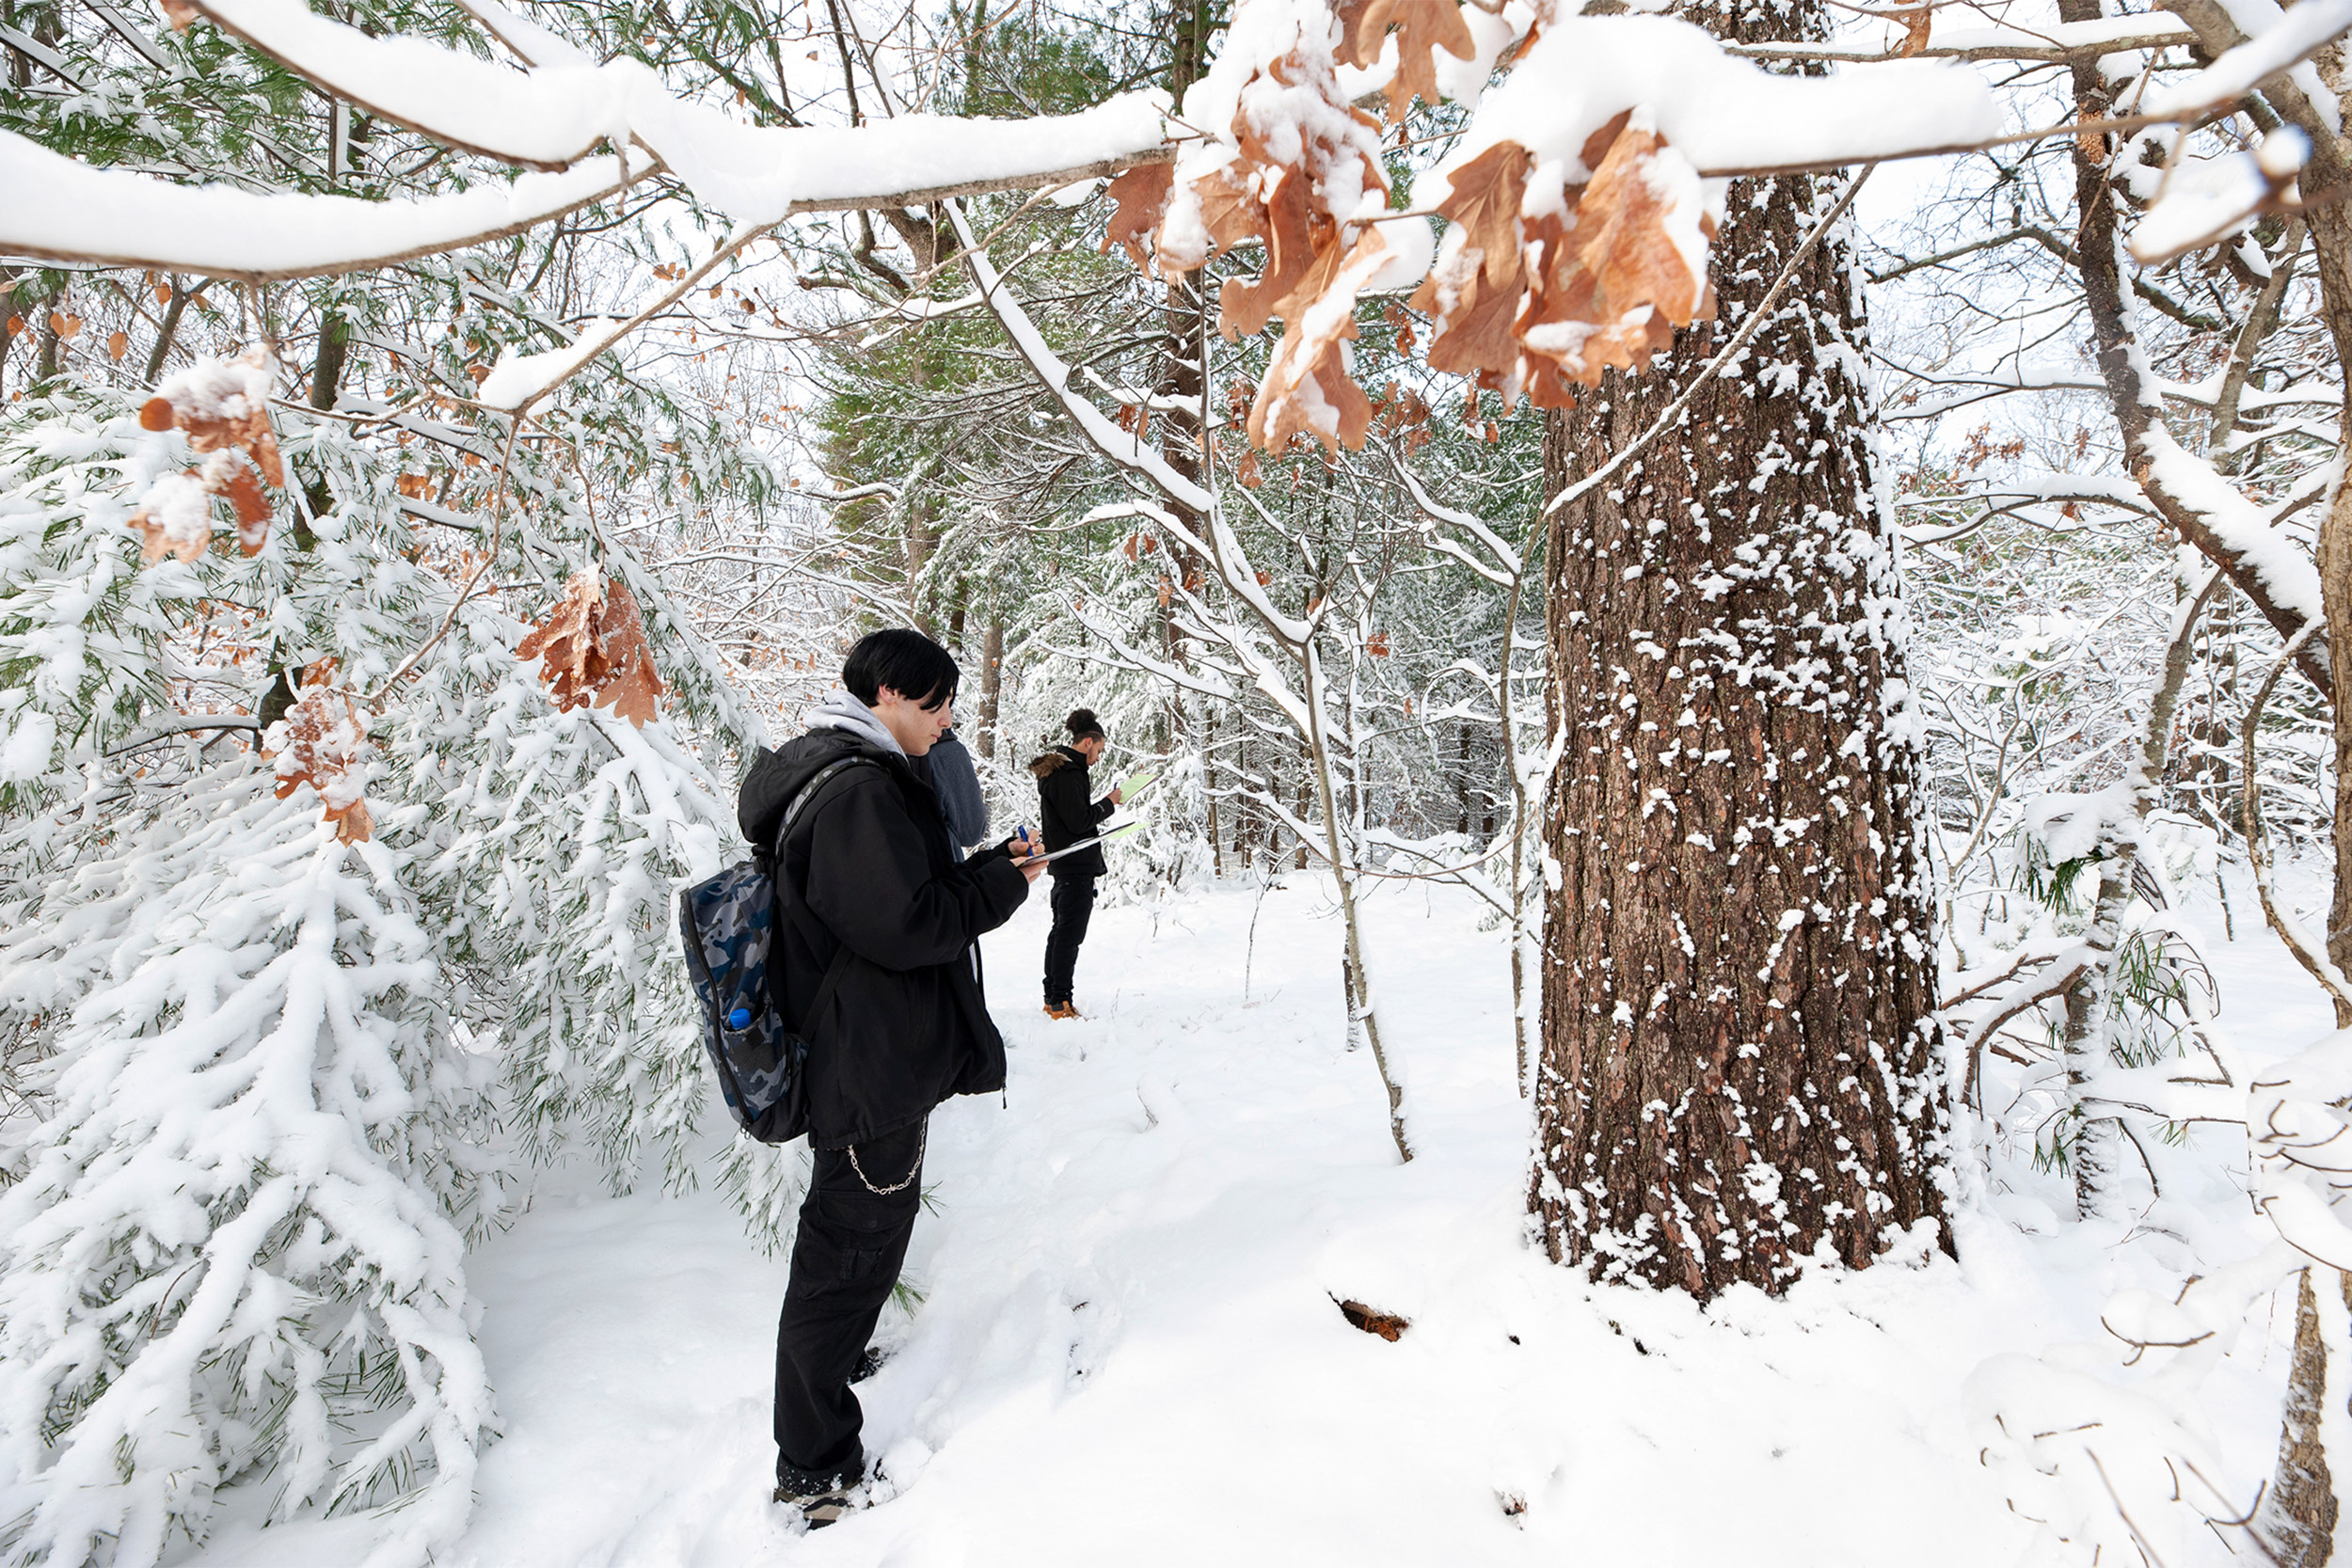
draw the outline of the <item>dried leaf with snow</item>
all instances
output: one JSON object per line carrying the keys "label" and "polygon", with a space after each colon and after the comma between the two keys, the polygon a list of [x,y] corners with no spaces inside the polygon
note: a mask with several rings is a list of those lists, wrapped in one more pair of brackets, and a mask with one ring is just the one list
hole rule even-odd
{"label": "dried leaf with snow", "polygon": [[207,491],[228,499],[234,515],[241,553],[248,557],[258,554],[267,540],[272,506],[262,488],[262,474],[242,450],[232,448],[212,452],[201,471]]}
{"label": "dried leaf with snow", "polygon": [[337,837],[345,844],[369,840],[373,826],[363,796],[373,752],[360,706],[347,689],[315,687],[309,689],[263,736],[262,752],[274,760],[279,800],[290,796],[298,785],[310,784],[326,805],[325,820],[337,824]]}
{"label": "dried leaf with snow", "polygon": [[1925,0],[1901,15],[1905,37],[1891,51],[1898,57],[1916,56],[1929,44],[1932,24],[1932,11]]}
{"label": "dried leaf with snow", "polygon": [[282,463],[268,419],[268,389],[276,367],[258,346],[232,362],[208,357],[165,382],[141,408],[140,424],[149,431],[182,430],[192,447],[208,457],[201,468],[159,477],[142,498],[129,524],[144,536],[143,561],[151,564],[168,553],[186,562],[195,560],[209,543],[212,522],[208,496],[227,497],[234,513],[241,551],[250,557],[266,544],[273,509],[262,485],[284,484]]}
{"label": "dried leaf with snow", "polygon": [[654,665],[640,610],[626,587],[584,569],[574,576],[553,611],[524,637],[516,653],[520,659],[543,658],[543,674],[558,710],[564,711],[593,702],[641,727],[657,715],[657,701],[666,690]]}
{"label": "dried leaf with snow", "polygon": [[169,424],[182,430],[196,451],[209,453],[235,447],[246,453],[272,487],[285,484],[282,464],[269,419],[268,403],[278,366],[258,344],[234,359],[206,357],[163,382],[142,412],[142,424],[157,430],[157,402],[169,405]]}
{"label": "dried leaf with snow", "polygon": [[1354,303],[1364,285],[1392,259],[1379,228],[1366,225],[1344,257],[1333,246],[1318,256],[1316,264],[1283,306],[1287,327],[1267,366],[1248,426],[1251,439],[1265,450],[1279,451],[1301,435],[1353,448],[1361,447],[1373,415],[1370,400],[1351,377],[1342,343],[1358,336]]}
{"label": "dried leaf with snow", "polygon": [[1511,403],[1524,390],[1539,407],[1569,407],[1577,387],[1596,387],[1607,369],[1639,369],[1672,341],[1674,328],[1713,316],[1713,295],[1705,269],[1715,229],[1696,171],[1639,117],[1622,114],[1587,141],[1581,163],[1594,173],[1583,185],[1567,185],[1558,163],[1543,163],[1515,142],[1498,142],[1453,171],[1440,211],[1454,223],[1436,265],[1412,303],[1438,320],[1428,359],[1434,368],[1467,373]]}
{"label": "dried leaf with snow", "polygon": [[[1277,449],[1302,433],[1327,443],[1359,444],[1370,417],[1369,402],[1350,378],[1343,341],[1353,336],[1356,295],[1376,277],[1426,260],[1426,226],[1414,219],[1397,225],[1399,236],[1380,236],[1373,223],[1387,213],[1389,185],[1380,161],[1379,123],[1349,103],[1336,75],[1330,13],[1316,0],[1263,0],[1238,13],[1225,51],[1185,99],[1186,116],[1225,130],[1190,146],[1179,159],[1154,249],[1163,270],[1184,271],[1251,239],[1263,244],[1266,262],[1257,278],[1228,283],[1221,293],[1220,326],[1229,338],[1260,331],[1277,316],[1287,325],[1248,418],[1251,439]],[[1376,35],[1390,24],[1394,0],[1374,0],[1358,20]]]}
{"label": "dried leaf with snow", "polygon": [[127,525],[143,535],[142,564],[153,564],[168,553],[183,562],[194,562],[209,546],[213,524],[210,495],[198,469],[162,475],[151,483]]}
{"label": "dried leaf with snow", "polygon": [[1532,155],[1516,142],[1497,142],[1453,174],[1451,190],[1438,209],[1452,223],[1435,267],[1414,296],[1412,307],[1437,318],[1438,331],[1430,345],[1427,360],[1433,369],[1461,373],[1508,375],[1517,364],[1515,326],[1527,280],[1519,216],[1525,198]]}
{"label": "dried leaf with snow", "polygon": [[1388,115],[1391,123],[1402,123],[1415,96],[1434,107],[1442,100],[1436,77],[1433,52],[1440,47],[1463,61],[1475,56],[1476,47],[1459,7],[1451,0],[1372,0],[1359,10],[1348,40],[1342,40],[1343,50],[1352,39],[1353,63],[1370,68],[1381,55],[1384,34],[1391,27],[1395,28],[1399,62],[1387,88]]}
{"label": "dried leaf with snow", "polygon": [[1115,244],[1124,248],[1138,268],[1150,268],[1152,259],[1145,245],[1160,225],[1172,192],[1174,168],[1171,163],[1155,163],[1126,169],[1110,182],[1106,191],[1117,206],[1100,250],[1105,253]]}

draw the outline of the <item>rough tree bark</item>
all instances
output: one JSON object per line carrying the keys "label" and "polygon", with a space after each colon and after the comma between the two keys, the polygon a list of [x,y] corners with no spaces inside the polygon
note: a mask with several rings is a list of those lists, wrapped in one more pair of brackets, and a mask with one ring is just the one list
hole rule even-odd
{"label": "rough tree bark", "polygon": [[[1928,1023],[1934,1003],[1928,873],[1914,801],[1916,761],[1904,691],[1903,625],[1890,528],[1875,499],[1859,276],[1842,235],[1811,253],[1738,370],[1701,389],[1678,425],[1617,479],[1551,515],[1548,546],[1550,720],[1566,745],[1549,785],[1545,836],[1561,874],[1549,897],[1533,1208],[1553,1259],[1709,1296],[1740,1281],[1778,1292],[1820,1247],[1853,1267],[1868,1263],[1895,1230],[1941,1214],[1931,1166],[1944,1111]],[[1643,376],[1613,375],[1575,410],[1549,415],[1544,451],[1549,493],[1599,465],[1648,425],[1769,288],[1840,182],[1797,176],[1733,184],[1715,265],[1721,314]],[[1757,6],[1677,8],[1726,40],[1826,36],[1821,0],[1767,0]]]}
{"label": "rough tree bark", "polygon": [[2324,1568],[2330,1559],[2340,1512],[2322,1433],[2328,1352],[2318,1321],[2313,1275],[2319,1275],[2319,1288],[2338,1291],[2352,1307],[2352,1279],[2335,1270],[2308,1267],[2298,1278],[2296,1335],[2277,1469],[2258,1528],[2279,1568]]}
{"label": "rough tree bark", "polygon": [[184,288],[179,276],[175,274],[167,278],[167,299],[156,339],[146,365],[145,384],[151,387],[159,380],[176,341],[176,337],[186,308],[196,291]]}
{"label": "rough tree bark", "polygon": [[983,643],[978,749],[982,758],[994,760],[1000,706],[1005,628],[1001,613],[992,610],[987,625]]}
{"label": "rough tree bark", "polygon": [[55,325],[62,310],[65,297],[62,291],[54,291],[40,303],[36,323],[38,349],[33,376],[34,386],[43,385],[58,376],[61,360],[61,338]]}
{"label": "rough tree bark", "polygon": [[929,504],[921,498],[908,498],[902,536],[904,571],[913,626],[927,637],[934,635],[934,622],[931,612],[932,595],[924,591],[920,580],[930,557],[933,534]]}
{"label": "rough tree bark", "polygon": [[[1197,484],[1203,483],[1206,470],[1202,420],[1207,325],[1203,271],[1196,269],[1170,275],[1166,281],[1162,340],[1153,388],[1154,419],[1161,454],[1174,472]],[[1167,22],[1171,46],[1167,88],[1178,103],[1206,69],[1206,47],[1216,24],[1205,0],[1175,0]],[[1178,746],[1184,726],[1183,694],[1172,687],[1167,690],[1154,717],[1156,750],[1164,755]],[[1162,604],[1159,627],[1162,657],[1175,663],[1184,662],[1173,600]],[[1180,497],[1162,498],[1195,538],[1206,533],[1206,519]],[[1176,570],[1172,557],[1162,569]]]}

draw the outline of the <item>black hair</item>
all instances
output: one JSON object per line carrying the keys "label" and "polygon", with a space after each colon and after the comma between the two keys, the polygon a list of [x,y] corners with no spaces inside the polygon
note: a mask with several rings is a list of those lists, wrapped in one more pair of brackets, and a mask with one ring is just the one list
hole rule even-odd
{"label": "black hair", "polygon": [[1073,742],[1089,737],[1107,739],[1104,730],[1091,708],[1081,707],[1073,711],[1064,722]]}
{"label": "black hair", "polygon": [[946,649],[914,629],[890,628],[866,635],[851,648],[842,668],[842,683],[862,703],[872,705],[885,686],[931,711],[954,697],[961,673]]}

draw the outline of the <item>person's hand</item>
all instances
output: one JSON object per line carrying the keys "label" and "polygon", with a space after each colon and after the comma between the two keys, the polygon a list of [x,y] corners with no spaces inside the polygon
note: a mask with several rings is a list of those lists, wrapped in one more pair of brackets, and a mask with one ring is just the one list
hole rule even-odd
{"label": "person's hand", "polygon": [[1119,805],[1123,800],[1123,790],[1118,786],[1114,786],[1110,793],[1108,798],[1113,805]]}
{"label": "person's hand", "polygon": [[1047,863],[1042,855],[1041,844],[1029,833],[1025,832],[1009,840],[1006,847],[1008,852],[1027,881],[1033,884],[1042,873]]}

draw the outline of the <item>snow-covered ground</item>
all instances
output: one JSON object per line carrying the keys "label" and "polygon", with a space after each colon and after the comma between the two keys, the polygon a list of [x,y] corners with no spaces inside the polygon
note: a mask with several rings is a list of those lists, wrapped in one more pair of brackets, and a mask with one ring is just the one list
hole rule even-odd
{"label": "snow-covered ground", "polygon": [[[529,1214],[472,1262],[506,1435],[485,1458],[475,1523],[446,1568],[743,1568],[789,1563],[928,1568],[1121,1563],[1967,1565],[2017,1561],[2034,1536],[1980,1461],[1963,1382],[1990,1354],[2083,1341],[2078,1362],[2122,1361],[2095,1321],[2109,1290],[2161,1279],[2182,1261],[2169,1239],[2089,1249],[2024,1189],[1961,1221],[1962,1262],[1938,1255],[1802,1281],[1783,1302],[1738,1292],[1702,1311],[1680,1296],[1587,1285],[1523,1243],[1527,1109],[1515,1089],[1504,948],[1458,893],[1391,886],[1370,906],[1387,1029],[1409,1065],[1415,1162],[1397,1164],[1373,1063],[1344,1049],[1335,911],[1303,874],[1263,898],[1235,887],[1162,907],[1099,910],[1078,975],[1082,1023],[1045,1021],[1033,987],[1047,915],[1041,897],[988,943],[992,995],[1012,1051],[1008,1096],[958,1101],[937,1116],[910,1275],[923,1304],[882,1323],[893,1358],[862,1390],[886,1500],[827,1532],[804,1536],[767,1501],[772,1323],[786,1275],[718,1196],[606,1197],[587,1171],[546,1177]],[[2328,1027],[2316,992],[2241,909],[2237,944],[2215,944],[2232,1033],[2257,1058],[2286,1052]],[[2247,1495],[2268,1473],[2289,1312],[2267,1345],[2251,1343],[2213,1385],[2220,1441]],[[354,1520],[266,1531],[228,1528],[189,1561],[258,1568],[359,1560],[366,1526]],[[1395,1343],[1351,1327],[1333,1298],[1353,1298],[1412,1320]]]}

